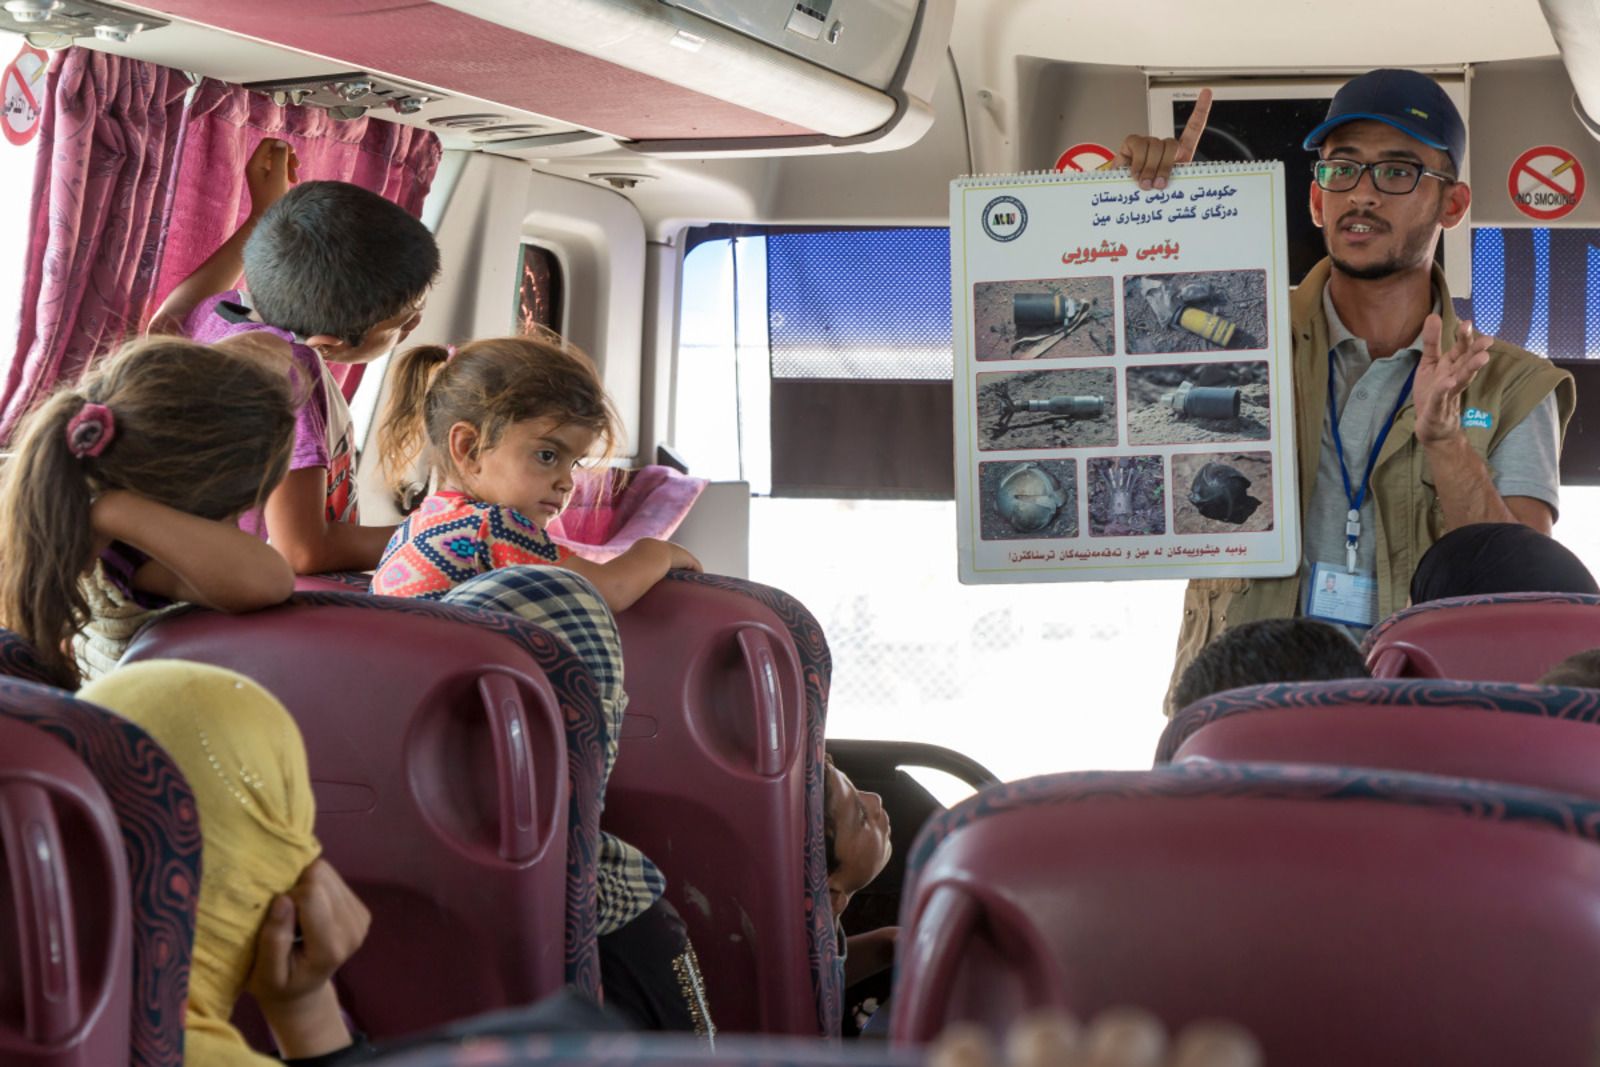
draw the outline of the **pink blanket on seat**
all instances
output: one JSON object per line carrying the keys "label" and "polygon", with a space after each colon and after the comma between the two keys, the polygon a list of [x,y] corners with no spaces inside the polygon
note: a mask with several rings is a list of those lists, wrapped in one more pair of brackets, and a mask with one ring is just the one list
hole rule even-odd
{"label": "pink blanket on seat", "polygon": [[643,537],[668,539],[677,528],[709,481],[680,473],[669,467],[654,465],[636,469],[583,471],[567,509],[546,527],[553,539],[585,558],[600,562],[614,558]]}

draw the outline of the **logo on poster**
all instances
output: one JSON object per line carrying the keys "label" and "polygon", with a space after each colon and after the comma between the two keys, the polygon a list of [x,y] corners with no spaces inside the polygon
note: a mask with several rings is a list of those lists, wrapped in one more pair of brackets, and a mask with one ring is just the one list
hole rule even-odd
{"label": "logo on poster", "polygon": [[1028,215],[1025,207],[1020,200],[1011,196],[1001,196],[990,201],[983,210],[982,225],[985,232],[991,239],[1001,242],[1009,242],[1021,235],[1027,225]]}

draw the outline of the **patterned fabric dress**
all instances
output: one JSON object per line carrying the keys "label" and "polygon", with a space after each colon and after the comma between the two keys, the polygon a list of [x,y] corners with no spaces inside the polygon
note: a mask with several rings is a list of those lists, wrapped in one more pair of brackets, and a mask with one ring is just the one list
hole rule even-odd
{"label": "patterned fabric dress", "polygon": [[372,592],[382,595],[438,600],[458,584],[499,568],[524,564],[557,565],[572,554],[552,541],[543,529],[512,507],[487,503],[448,489],[431,494],[395,532],[372,580]]}
{"label": "patterned fabric dress", "polygon": [[[184,334],[199,343],[213,343],[244,333],[260,333],[279,338],[289,346],[297,389],[305,390],[305,398],[297,413],[290,471],[320,467],[326,470],[325,519],[330,522],[360,522],[353,462],[355,458],[353,419],[344,395],[321,354],[300,341],[294,333],[253,320],[247,293],[230,290],[200,304],[184,323]],[[267,534],[264,516],[258,509],[241,516],[240,527],[265,538]]]}

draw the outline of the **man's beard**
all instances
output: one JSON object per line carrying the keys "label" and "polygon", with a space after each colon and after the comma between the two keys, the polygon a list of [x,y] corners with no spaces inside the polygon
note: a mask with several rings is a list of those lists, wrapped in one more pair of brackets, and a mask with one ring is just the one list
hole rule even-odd
{"label": "man's beard", "polygon": [[[1356,266],[1343,261],[1333,252],[1332,231],[1325,232],[1325,243],[1334,267],[1346,276],[1360,280],[1380,280],[1416,268],[1429,260],[1437,222],[1421,223],[1405,235],[1400,247],[1394,254],[1380,261],[1363,266]],[[1381,221],[1364,213],[1349,213],[1340,223],[1355,217],[1376,225],[1384,225]]]}

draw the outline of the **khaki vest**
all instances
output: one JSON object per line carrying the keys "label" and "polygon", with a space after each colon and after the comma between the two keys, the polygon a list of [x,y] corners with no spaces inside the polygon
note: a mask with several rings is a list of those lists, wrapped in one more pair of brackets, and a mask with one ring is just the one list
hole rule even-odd
{"label": "khaki vest", "polygon": [[[1376,511],[1378,615],[1385,618],[1406,604],[1412,572],[1420,556],[1446,531],[1425,453],[1414,438],[1415,411],[1410,399],[1400,411],[1376,464],[1370,488]],[[1468,443],[1484,459],[1510,431],[1554,390],[1562,435],[1575,408],[1575,387],[1571,374],[1516,346],[1497,340],[1491,347],[1491,360],[1466,388],[1462,407],[1479,407],[1495,414],[1492,428],[1465,428]],[[1292,363],[1302,527],[1319,466],[1322,429],[1326,415],[1329,342],[1322,298],[1332,267],[1326,258],[1313,269],[1291,295],[1291,319],[1294,336]],[[1219,579],[1190,581],[1187,589],[1172,684],[1205,645],[1229,626],[1264,618],[1295,616],[1299,612],[1300,576],[1273,579]],[[1443,273],[1435,266],[1434,283],[1443,317],[1442,345],[1452,344],[1458,327]]]}

